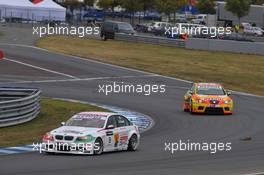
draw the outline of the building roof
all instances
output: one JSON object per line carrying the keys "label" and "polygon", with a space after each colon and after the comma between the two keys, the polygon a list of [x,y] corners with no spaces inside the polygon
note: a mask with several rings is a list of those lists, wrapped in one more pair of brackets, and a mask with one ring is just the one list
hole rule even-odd
{"label": "building roof", "polygon": [[14,7],[29,8],[44,8],[55,9],[59,9],[64,10],[65,8],[63,7],[51,0],[43,0],[42,2],[35,4],[31,2],[28,0],[0,0],[0,6]]}

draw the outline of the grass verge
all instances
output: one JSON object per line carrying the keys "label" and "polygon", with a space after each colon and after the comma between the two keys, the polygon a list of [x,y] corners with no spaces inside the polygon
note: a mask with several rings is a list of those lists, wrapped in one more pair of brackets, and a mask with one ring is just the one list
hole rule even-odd
{"label": "grass verge", "polygon": [[171,47],[145,44],[121,42],[117,41],[109,41],[105,42],[98,40],[92,40],[61,36],[54,36],[40,39],[37,43],[37,46],[43,48],[58,52],[83,57],[94,59],[104,62],[151,72],[193,81],[210,81],[223,83],[227,88],[262,95],[264,95],[264,56],[228,53],[224,52],[215,52],[191,50]]}
{"label": "grass verge", "polygon": [[76,103],[50,99],[42,99],[41,104],[41,111],[37,118],[27,123],[15,126],[3,128],[0,128],[0,147],[6,147],[24,145],[31,144],[34,142],[36,143],[40,141],[43,134],[55,128],[59,127],[61,122],[65,121],[75,114],[82,111],[105,111],[107,110],[93,106],[85,104]]}

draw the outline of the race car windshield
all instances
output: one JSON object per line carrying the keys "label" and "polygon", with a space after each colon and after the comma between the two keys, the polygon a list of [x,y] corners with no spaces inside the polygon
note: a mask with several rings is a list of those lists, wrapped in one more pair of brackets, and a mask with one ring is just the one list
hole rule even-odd
{"label": "race car windshield", "polygon": [[99,128],[103,128],[105,123],[105,120],[101,118],[81,118],[75,117],[77,118],[73,118],[67,121],[65,125],[68,126],[75,126],[84,127]]}
{"label": "race car windshield", "polygon": [[221,88],[198,88],[197,93],[197,94],[204,95],[225,95],[225,91]]}

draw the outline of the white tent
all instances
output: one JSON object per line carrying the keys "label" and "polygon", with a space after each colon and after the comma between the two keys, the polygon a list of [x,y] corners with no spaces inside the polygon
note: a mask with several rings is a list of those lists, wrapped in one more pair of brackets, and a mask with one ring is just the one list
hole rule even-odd
{"label": "white tent", "polygon": [[35,4],[31,2],[28,0],[0,0],[0,18],[17,18],[25,20],[43,21],[44,20],[54,20],[65,21],[66,13],[66,9],[51,0],[43,0],[42,2]]}

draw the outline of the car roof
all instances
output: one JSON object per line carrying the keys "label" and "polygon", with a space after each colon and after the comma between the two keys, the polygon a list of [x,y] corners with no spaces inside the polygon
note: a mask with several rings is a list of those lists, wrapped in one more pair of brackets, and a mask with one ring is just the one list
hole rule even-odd
{"label": "car roof", "polygon": [[123,24],[131,24],[127,22],[115,21],[114,21],[109,20],[104,22],[109,23]]}
{"label": "car roof", "polygon": [[117,115],[117,113],[109,112],[100,112],[97,111],[93,112],[81,112],[75,115],[95,115],[108,117],[113,115]]}
{"label": "car roof", "polygon": [[222,87],[223,86],[219,83],[205,82],[200,82],[195,84],[197,84],[197,86],[218,86]]}

